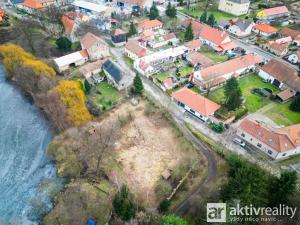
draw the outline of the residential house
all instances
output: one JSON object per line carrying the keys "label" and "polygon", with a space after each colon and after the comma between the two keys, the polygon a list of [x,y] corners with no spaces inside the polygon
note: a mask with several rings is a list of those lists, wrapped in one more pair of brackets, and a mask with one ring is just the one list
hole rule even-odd
{"label": "residential house", "polygon": [[147,54],[147,49],[141,46],[137,40],[130,40],[126,43],[125,48],[125,52],[126,56],[133,60],[143,57]]}
{"label": "residential house", "polygon": [[257,34],[265,37],[270,37],[272,35],[276,34],[278,30],[275,28],[267,24],[257,24],[254,26],[253,27],[252,31]]}
{"label": "residential house", "polygon": [[108,11],[108,7],[103,3],[99,1],[97,4],[95,3],[82,0],[76,0],[72,2],[72,4],[74,7],[82,12],[86,13],[90,13],[96,15],[102,14]]}
{"label": "residential house", "polygon": [[292,40],[297,40],[295,39],[300,38],[300,32],[296,30],[286,27],[287,28],[284,28],[278,32],[282,37],[291,37]]}
{"label": "residential house", "polygon": [[250,35],[253,27],[255,23],[241,19],[238,19],[237,21],[232,24],[232,25],[228,27],[227,31],[232,34],[238,37],[245,37]]}
{"label": "residential house", "polygon": [[277,19],[282,17],[286,17],[289,16],[289,11],[287,7],[285,6],[278,6],[280,7],[276,7],[262,10],[257,13],[257,18],[267,20],[272,20]]}
{"label": "residential house", "polygon": [[184,43],[185,46],[189,52],[192,51],[196,51],[200,50],[201,46],[201,43],[199,39],[195,39],[197,40],[194,40]]}
{"label": "residential house", "polygon": [[243,15],[248,13],[249,8],[250,4],[250,0],[220,0],[219,3],[218,9],[221,11],[237,16]]}
{"label": "residential house", "polygon": [[103,70],[107,77],[109,83],[113,86],[117,88],[118,90],[122,90],[126,88],[127,87],[125,79],[126,75],[124,71],[115,63],[108,59],[109,60],[106,60],[102,67]]}
{"label": "residential house", "polygon": [[228,51],[233,49],[237,47],[231,40],[229,36],[225,31],[221,31],[215,28],[213,28],[207,25],[203,25],[201,30],[200,31],[199,36],[199,40],[203,43],[201,44],[205,44],[211,47],[215,50],[219,52]]}
{"label": "residential house", "polygon": [[152,48],[158,48],[169,44],[173,46],[175,46],[179,41],[174,33],[165,33],[167,34],[159,35],[155,35],[154,39],[151,40],[146,43]]}
{"label": "residential house", "polygon": [[133,12],[138,10],[140,8],[146,8],[151,7],[152,2],[150,3],[149,1],[143,0],[117,0],[117,6],[118,6],[122,9],[128,9]]}
{"label": "residential house", "polygon": [[243,56],[226,61],[222,63],[216,64],[202,69],[198,71],[195,71],[191,79],[192,83],[202,90],[205,90],[223,83],[228,79],[232,77],[232,76],[237,77],[240,75],[248,72],[255,69],[257,64],[261,63],[262,59],[260,56],[252,54],[248,54]]}
{"label": "residential house", "polygon": [[269,127],[265,124],[261,122],[245,118],[240,124],[237,130],[237,135],[241,138],[248,144],[252,145],[266,154],[275,160],[282,159],[295,155],[300,154],[300,124],[290,126],[282,128],[277,128]]}
{"label": "residential house", "polygon": [[64,27],[65,31],[66,34],[69,40],[73,43],[77,41],[78,41],[78,37],[76,35],[76,31],[79,26],[81,22],[85,22],[89,21],[89,17],[81,13],[73,11],[71,11],[62,16],[61,21]]}
{"label": "residential house", "polygon": [[86,50],[82,50],[54,59],[55,68],[56,68],[59,73],[69,69],[70,67],[74,67],[83,65],[84,63],[88,61],[88,54]]}
{"label": "residential house", "polygon": [[102,59],[110,56],[109,46],[104,40],[97,36],[89,32],[83,36],[80,40],[81,45],[82,49],[86,49],[90,58],[88,59],[92,61]]}
{"label": "residential house", "polygon": [[296,63],[300,64],[300,50],[299,50],[294,53],[290,55],[289,54],[288,61],[289,61],[294,64],[298,64]]}
{"label": "residential house", "polygon": [[161,85],[161,88],[165,91],[171,90],[175,85],[175,84],[172,77],[169,77],[171,78],[167,78],[166,81],[165,79]]}
{"label": "residential house", "polygon": [[91,85],[100,83],[103,79],[99,74],[102,70],[102,66],[104,62],[103,60],[100,60],[93,62],[85,64],[86,65],[81,66],[79,70],[80,72]]}
{"label": "residential house", "polygon": [[145,31],[156,31],[162,28],[163,24],[163,23],[156,19],[152,20],[146,19],[142,20],[138,23],[137,29],[138,33],[141,33]]}
{"label": "residential house", "polygon": [[111,39],[112,43],[116,46],[120,46],[126,44],[127,40],[127,33],[124,31],[118,28],[116,29],[114,29],[111,33]]}
{"label": "residential house", "polygon": [[139,36],[139,41],[145,46],[146,46],[148,42],[154,40],[156,32],[155,32],[151,30],[145,30],[147,31],[143,31]]}
{"label": "residential house", "polygon": [[204,55],[196,51],[191,51],[193,52],[189,52],[186,56],[187,61],[195,68],[198,70],[199,69],[205,68],[213,65],[214,63],[213,61]]}
{"label": "residential house", "polygon": [[186,111],[189,112],[198,118],[204,121],[208,121],[210,117],[214,115],[214,114],[221,106],[216,103],[189,89],[185,87],[173,93],[172,96],[176,103]]}
{"label": "residential house", "polygon": [[269,47],[269,51],[274,54],[281,57],[285,56],[288,52],[288,48],[289,44],[287,43],[278,43],[275,41],[271,41]]}
{"label": "residential house", "polygon": [[53,5],[56,3],[56,0],[25,0],[23,3],[15,5],[18,7],[18,8],[23,10],[30,14],[33,14],[40,10],[41,10],[48,6]]}
{"label": "residential house", "polygon": [[190,23],[192,26],[193,33],[195,37],[199,35],[200,32],[205,25],[194,19],[188,18],[186,18],[183,22],[182,20],[181,26],[184,31],[189,25]]}
{"label": "residential house", "polygon": [[165,50],[154,52],[143,57],[139,58],[134,61],[134,67],[138,72],[147,77],[151,76],[151,75],[160,71],[161,67],[165,64],[167,64],[175,62],[178,58],[183,56],[185,54],[186,48],[185,46],[177,46],[179,47],[165,49]]}
{"label": "residential house", "polygon": [[274,59],[272,59],[260,69],[259,76],[266,81],[271,83],[279,88],[283,90],[287,88],[291,89],[297,92],[300,92],[300,78],[296,69],[278,61]]}

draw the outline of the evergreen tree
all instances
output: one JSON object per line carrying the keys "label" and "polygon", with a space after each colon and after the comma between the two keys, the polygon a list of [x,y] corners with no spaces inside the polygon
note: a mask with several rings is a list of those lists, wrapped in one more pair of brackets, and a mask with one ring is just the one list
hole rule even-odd
{"label": "evergreen tree", "polygon": [[166,212],[169,208],[170,206],[170,201],[166,199],[165,199],[161,201],[159,207],[159,211],[162,213]]}
{"label": "evergreen tree", "polygon": [[224,89],[225,99],[226,97],[225,105],[228,110],[233,110],[237,108],[241,105],[242,101],[241,96],[242,98],[242,93],[237,80],[233,77],[229,79],[228,79],[225,84]]}
{"label": "evergreen tree", "polygon": [[177,14],[177,12],[176,7],[171,5],[170,0],[167,6],[166,12],[165,12],[168,17],[175,18]]}
{"label": "evergreen tree", "polygon": [[186,29],[185,34],[185,40],[188,41],[193,40],[194,36],[192,28],[192,24],[190,23]]}
{"label": "evergreen tree", "polygon": [[113,206],[116,213],[123,221],[128,221],[133,218],[135,217],[136,209],[136,207],[133,201],[133,197],[131,193],[129,191],[126,185],[122,185],[121,189],[115,196],[113,200]]}
{"label": "evergreen tree", "polygon": [[137,94],[142,94],[144,89],[142,81],[139,75],[137,73],[134,79],[134,93]]}
{"label": "evergreen tree", "polygon": [[300,97],[296,97],[298,98],[295,98],[292,102],[289,107],[290,109],[291,110],[295,112],[300,112]]}
{"label": "evergreen tree", "polygon": [[170,17],[171,11],[172,6],[171,5],[170,1],[169,1],[166,9],[165,14]]}
{"label": "evergreen tree", "polygon": [[155,3],[153,3],[150,9],[150,15],[149,16],[150,20],[156,19],[159,18],[159,12],[157,8]]}
{"label": "evergreen tree", "polygon": [[56,44],[58,49],[65,51],[69,51],[71,48],[72,44],[70,40],[65,37],[61,37],[57,39],[55,43]]}
{"label": "evergreen tree", "polygon": [[133,35],[137,34],[137,31],[135,26],[133,22],[131,22],[129,29],[129,33],[128,34],[129,36],[133,36]]}
{"label": "evergreen tree", "polygon": [[84,84],[84,89],[86,94],[89,94],[91,89],[91,87],[88,81],[85,79]]}
{"label": "evergreen tree", "polygon": [[200,17],[200,22],[205,23],[207,22],[207,11],[204,11]]}
{"label": "evergreen tree", "polygon": [[280,178],[274,177],[273,176],[270,180],[269,189],[269,196],[268,194],[269,200],[269,205],[272,206],[276,206],[280,204],[285,204],[288,202],[288,198],[292,196],[295,192],[296,191],[297,177],[297,173],[294,171],[286,171],[281,174]]}
{"label": "evergreen tree", "polygon": [[207,21],[207,24],[213,27],[216,23],[216,20],[213,14],[210,14]]}
{"label": "evergreen tree", "polygon": [[161,225],[188,225],[188,224],[185,220],[178,216],[174,215],[166,215],[168,216],[163,216],[161,220]]}

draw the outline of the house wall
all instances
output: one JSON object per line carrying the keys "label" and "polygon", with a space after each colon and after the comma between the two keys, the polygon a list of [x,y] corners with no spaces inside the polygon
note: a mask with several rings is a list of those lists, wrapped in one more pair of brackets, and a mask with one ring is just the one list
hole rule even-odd
{"label": "house wall", "polygon": [[253,28],[252,30],[253,32],[265,37],[268,37],[276,33],[276,32],[273,33],[269,33],[263,32],[257,29]]}
{"label": "house wall", "polygon": [[250,4],[250,2],[241,4],[226,0],[220,0],[218,8],[221,11],[223,11],[233,15],[238,16],[242,15],[247,14]]}
{"label": "house wall", "polygon": [[178,102],[175,98],[176,103],[181,107],[187,111],[191,113],[197,117],[198,118],[205,122],[210,118],[204,116],[198,112],[195,111],[179,101]]}
{"label": "house wall", "polygon": [[274,49],[270,48],[269,51],[274,54],[278,56],[284,56],[288,53],[288,49],[287,49],[282,52],[278,51]]}
{"label": "house wall", "polygon": [[229,27],[227,31],[239,37],[243,37],[247,36],[251,34],[252,26],[250,25],[245,31],[241,31],[239,27],[235,25],[233,25]]}
{"label": "house wall", "polygon": [[[267,82],[273,83],[275,79],[275,78],[270,75],[262,70],[261,69],[258,75],[263,79],[266,81],[269,81]],[[281,90],[284,86],[284,85],[281,81],[281,83],[279,87]]]}
{"label": "house wall", "polygon": [[133,60],[135,60],[139,58],[138,55],[137,55],[126,48],[125,47],[125,52],[126,56]]}
{"label": "house wall", "polygon": [[110,55],[109,48],[106,44],[98,43],[100,42],[96,43],[91,47],[87,49],[88,55],[89,55],[89,59],[93,61],[96,60],[103,58],[109,57]]}

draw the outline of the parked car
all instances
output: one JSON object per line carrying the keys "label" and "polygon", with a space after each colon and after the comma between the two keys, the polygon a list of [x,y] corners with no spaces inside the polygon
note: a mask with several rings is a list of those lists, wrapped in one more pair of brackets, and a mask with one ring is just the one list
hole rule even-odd
{"label": "parked car", "polygon": [[245,142],[238,138],[234,138],[236,139],[233,139],[233,142],[241,146],[241,147],[245,147],[246,146]]}

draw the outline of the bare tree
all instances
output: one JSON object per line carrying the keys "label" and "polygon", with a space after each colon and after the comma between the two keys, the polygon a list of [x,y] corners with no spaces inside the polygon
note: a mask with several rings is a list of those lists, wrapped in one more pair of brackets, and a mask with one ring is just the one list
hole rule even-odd
{"label": "bare tree", "polygon": [[82,38],[80,37],[84,36],[86,33],[90,32],[96,35],[100,36],[101,34],[101,33],[94,22],[92,21],[86,21],[88,22],[84,22],[80,23],[78,27],[75,32],[76,37]]}

